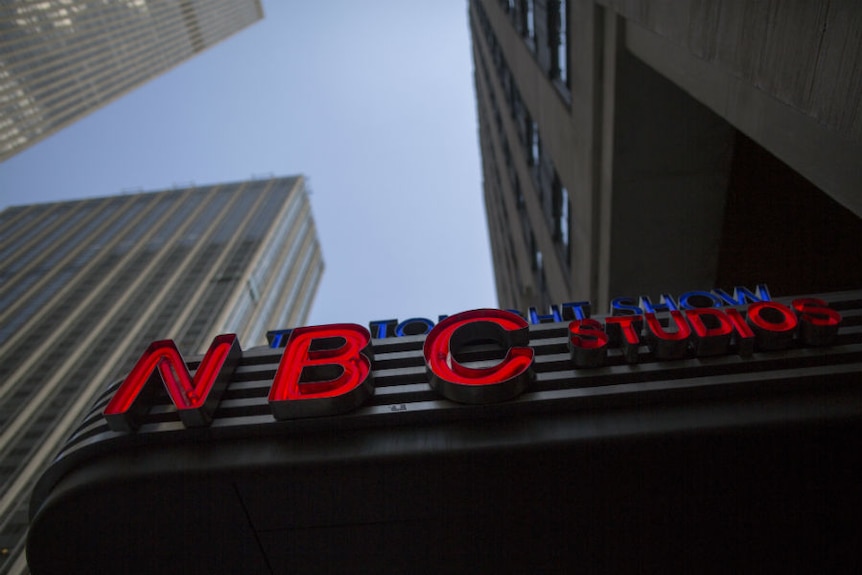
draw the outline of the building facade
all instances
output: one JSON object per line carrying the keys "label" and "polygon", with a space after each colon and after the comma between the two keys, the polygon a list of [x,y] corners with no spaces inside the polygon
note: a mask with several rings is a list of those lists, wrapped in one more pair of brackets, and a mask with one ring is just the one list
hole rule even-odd
{"label": "building facade", "polygon": [[93,0],[51,0],[36,3],[17,0],[4,0],[0,5],[0,162],[242,29],[264,17],[260,0],[184,0],[177,2],[161,0],[140,0],[132,2],[105,2]]}
{"label": "building facade", "polygon": [[2,262],[0,338],[0,471],[0,573],[20,573],[25,567],[23,551],[28,520],[27,509],[31,487],[105,383],[126,374],[150,341],[173,338],[183,354],[195,354],[207,348],[215,334],[237,333],[244,347],[266,342],[266,330],[304,324],[324,267],[303,176],[258,180],[78,201],[13,207],[0,212]]}
{"label": "building facade", "polygon": [[519,309],[585,299],[605,310],[616,295],[636,292],[658,298],[660,293],[767,282],[775,293],[785,294],[852,289],[862,285],[858,245],[862,242],[862,203],[858,191],[862,185],[862,127],[858,115],[861,89],[859,33],[862,11],[853,2],[764,5],[754,2],[657,3],[578,0],[470,0],[469,5],[485,196],[500,307]]}

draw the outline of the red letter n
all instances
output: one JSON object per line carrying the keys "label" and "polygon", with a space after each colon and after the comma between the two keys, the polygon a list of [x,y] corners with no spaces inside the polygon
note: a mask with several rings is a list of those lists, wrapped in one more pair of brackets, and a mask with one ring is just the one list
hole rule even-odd
{"label": "red letter n", "polygon": [[230,380],[241,358],[242,353],[236,334],[225,334],[215,338],[192,378],[173,340],[154,341],[147,349],[118,389],[103,412],[110,428],[116,431],[131,431],[137,429],[152,403],[152,392],[157,379],[161,380],[171,400],[177,409],[181,420],[186,427],[209,425],[222,393]]}

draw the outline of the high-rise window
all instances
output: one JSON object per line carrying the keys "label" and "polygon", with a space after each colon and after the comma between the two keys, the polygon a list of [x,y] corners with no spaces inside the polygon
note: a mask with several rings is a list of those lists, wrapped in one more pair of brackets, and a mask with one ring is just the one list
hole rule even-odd
{"label": "high-rise window", "polygon": [[568,28],[567,0],[550,0],[548,4],[548,40],[550,55],[550,68],[549,73],[552,78],[558,79],[567,87],[569,82],[568,61],[569,33]]}
{"label": "high-rise window", "polygon": [[567,190],[562,184],[558,176],[555,173],[553,182],[552,195],[552,215],[554,235],[554,240],[558,245],[566,263],[570,264],[570,248],[571,218],[570,201],[569,194]]}
{"label": "high-rise window", "polygon": [[570,208],[569,195],[567,190],[564,186],[561,190],[561,208],[559,220],[561,227],[561,232],[560,236],[562,245],[568,250],[570,242],[571,213]]}
{"label": "high-rise window", "polygon": [[545,198],[542,188],[542,168],[541,164],[542,160],[541,140],[539,135],[537,122],[531,120],[530,124],[529,145],[529,163],[532,169],[532,175],[540,203],[544,206],[546,205]]}
{"label": "high-rise window", "polygon": [[519,211],[523,211],[526,209],[526,205],[525,201],[521,187],[520,182],[516,175],[514,184],[514,188],[517,206]]}
{"label": "high-rise window", "polygon": [[534,234],[531,229],[529,236],[531,257],[531,266],[533,271],[537,271],[541,269],[543,264],[541,251],[539,249]]}
{"label": "high-rise window", "polygon": [[540,162],[541,147],[537,122],[531,120],[529,124],[530,130],[529,136],[530,148],[530,165],[534,166],[538,166]]}
{"label": "high-rise window", "polygon": [[519,31],[521,35],[529,40],[535,40],[535,0],[521,0],[520,7],[519,21],[520,21]]}

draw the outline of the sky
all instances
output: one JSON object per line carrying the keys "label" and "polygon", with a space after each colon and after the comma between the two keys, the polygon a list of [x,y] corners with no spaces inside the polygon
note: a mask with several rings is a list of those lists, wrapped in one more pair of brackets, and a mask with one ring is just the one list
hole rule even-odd
{"label": "sky", "polygon": [[308,323],[313,325],[395,318],[429,317],[496,305],[482,193],[477,120],[466,0],[399,0],[304,2],[264,1],[264,19],[0,164],[0,209],[13,205],[157,190],[269,176],[306,175],[326,268]]}

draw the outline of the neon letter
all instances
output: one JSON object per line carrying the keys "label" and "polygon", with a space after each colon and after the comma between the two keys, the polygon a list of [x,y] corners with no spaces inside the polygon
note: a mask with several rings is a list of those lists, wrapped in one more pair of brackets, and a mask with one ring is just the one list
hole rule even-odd
{"label": "neon letter", "polygon": [[[529,342],[529,328],[527,322],[519,316],[502,310],[482,309],[455,314],[438,323],[426,338],[423,350],[430,386],[446,398],[463,403],[488,403],[511,399],[524,391],[530,381],[534,352],[527,346]],[[458,356],[466,355],[468,347],[484,344],[490,343],[507,349],[504,359],[488,367],[469,367],[463,364]],[[477,361],[484,359],[480,352],[473,355]]]}
{"label": "neon letter", "polygon": [[771,299],[768,288],[765,284],[758,284],[755,289],[755,294],[743,286],[738,286],[734,287],[732,296],[720,289],[714,289],[713,293],[721,298],[727,306],[739,306],[744,305],[748,302],[753,303],[764,301],[771,301]]}
{"label": "neon letter", "polygon": [[398,323],[398,319],[391,319],[387,320],[378,320],[369,322],[369,328],[374,338],[381,339],[394,336],[394,329]]}
{"label": "neon letter", "polygon": [[612,316],[605,319],[606,327],[614,342],[619,342],[622,348],[625,360],[629,363],[637,363],[639,356],[639,348],[640,340],[638,334],[642,321],[641,315],[624,315],[620,316]]}
{"label": "neon letter", "polygon": [[425,335],[430,332],[434,325],[434,322],[425,318],[411,318],[401,322],[396,326],[395,331],[396,337],[402,337],[408,335]]}
{"label": "neon letter", "polygon": [[291,334],[280,361],[268,398],[274,417],[279,420],[302,417],[309,417],[347,412],[359,407],[373,392],[371,373],[371,335],[364,327],[354,324],[333,324],[329,325],[295,328]]}
{"label": "neon letter", "polygon": [[563,321],[557,306],[553,305],[550,308],[551,313],[546,315],[539,315],[535,307],[530,307],[528,310],[529,319],[531,324],[549,323],[558,323]]}
{"label": "neon letter", "polygon": [[177,409],[183,424],[187,427],[208,425],[223,392],[242,356],[237,336],[233,334],[225,334],[215,338],[192,378],[173,340],[154,341],[147,349],[118,389],[104,410],[103,414],[110,428],[116,431],[131,431],[137,428],[150,406],[152,397],[142,397],[144,388],[151,392],[153,385],[147,384],[155,379],[158,373],[171,400]]}
{"label": "neon letter", "polygon": [[588,301],[581,301],[577,302],[568,302],[561,304],[563,319],[574,320],[582,320],[590,317],[591,313],[591,303]]}
{"label": "neon letter", "polygon": [[611,300],[610,307],[610,311],[613,316],[626,315],[639,315],[643,313],[642,309],[636,305],[634,305],[635,301],[633,298],[623,297],[618,297]]}
{"label": "neon letter", "polygon": [[600,322],[594,319],[586,318],[570,322],[568,328],[569,332],[568,345],[572,361],[577,368],[599,367],[605,363],[609,338],[605,332]]}
{"label": "neon letter", "polygon": [[713,308],[697,308],[684,311],[692,329],[692,340],[695,354],[699,357],[718,355],[726,353],[734,327],[727,315],[719,309]]}
{"label": "neon letter", "polygon": [[726,314],[736,330],[736,334],[735,338],[738,356],[746,357],[751,356],[754,348],[755,334],[743,318],[739,310],[732,308],[727,308]]}
{"label": "neon letter", "polygon": [[777,350],[786,348],[792,343],[793,337],[798,321],[793,311],[785,305],[770,301],[752,303],[747,310],[747,322],[754,331],[758,347],[763,350]]}
{"label": "neon letter", "polygon": [[285,345],[289,335],[292,330],[290,329],[282,329],[280,330],[273,330],[267,331],[266,335],[269,347],[274,348],[279,348]]}
{"label": "neon letter", "polygon": [[793,300],[792,305],[800,320],[799,330],[800,338],[804,344],[818,346],[830,344],[837,334],[841,318],[840,313],[829,308],[826,302],[817,298],[804,298]]}
{"label": "neon letter", "polygon": [[672,310],[669,315],[678,328],[673,332],[667,332],[662,326],[654,313],[645,313],[647,328],[648,343],[656,359],[676,359],[684,357],[688,346],[688,339],[691,333],[691,329],[680,311]]}
{"label": "neon letter", "polygon": [[722,300],[717,296],[705,291],[691,291],[681,295],[678,300],[679,307],[686,310],[691,309],[713,307],[722,307]]}
{"label": "neon letter", "polygon": [[678,309],[677,305],[673,298],[668,294],[661,294],[659,304],[653,304],[648,296],[640,296],[639,303],[644,313],[655,313],[659,311],[673,311]]}

